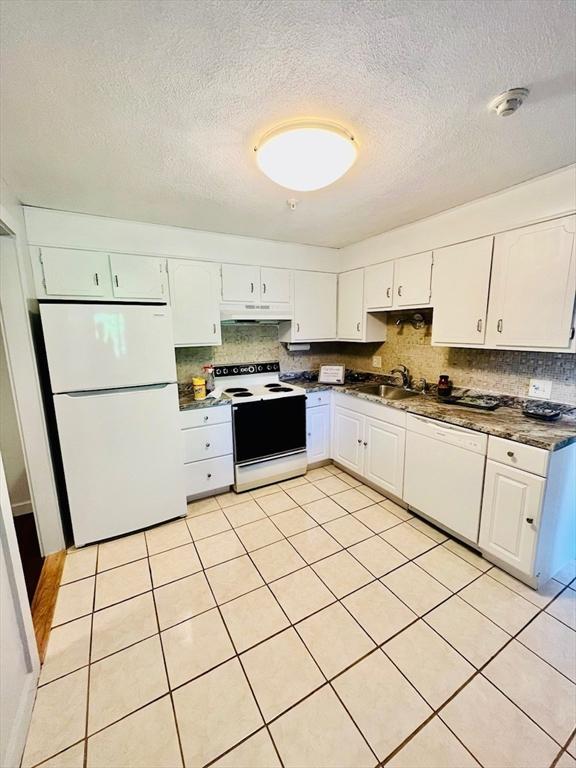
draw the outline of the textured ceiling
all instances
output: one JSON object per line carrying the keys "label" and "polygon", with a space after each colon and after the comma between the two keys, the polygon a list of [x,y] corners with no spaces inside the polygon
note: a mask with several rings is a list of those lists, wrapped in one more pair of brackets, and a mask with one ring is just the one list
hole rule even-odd
{"label": "textured ceiling", "polygon": [[[2,0],[2,173],[23,203],[217,231],[325,245],[340,246],[463,203],[575,161],[575,7],[569,0],[144,0]],[[292,195],[258,173],[250,146],[256,137],[279,120],[308,115],[339,120],[355,132],[360,146],[359,159],[349,174],[328,189],[294,195],[301,201],[293,213],[285,203]],[[521,112],[502,120],[486,110],[486,103],[506,87],[528,86],[532,92]]]}

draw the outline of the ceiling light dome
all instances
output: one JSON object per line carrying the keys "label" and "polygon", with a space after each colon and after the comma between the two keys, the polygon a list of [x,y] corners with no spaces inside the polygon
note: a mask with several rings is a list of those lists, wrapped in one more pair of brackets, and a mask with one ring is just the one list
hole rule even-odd
{"label": "ceiling light dome", "polygon": [[258,165],[261,171],[273,181],[283,187],[298,191],[312,191],[328,186],[344,175],[354,163],[357,155],[356,143],[353,135],[340,125],[326,121],[308,120],[300,120],[281,124],[264,134],[254,148]]}

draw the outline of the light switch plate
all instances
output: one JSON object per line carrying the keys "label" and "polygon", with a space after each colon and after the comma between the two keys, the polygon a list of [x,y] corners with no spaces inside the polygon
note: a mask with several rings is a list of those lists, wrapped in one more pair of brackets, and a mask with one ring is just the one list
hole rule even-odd
{"label": "light switch plate", "polygon": [[543,399],[550,399],[552,388],[552,382],[547,380],[530,379],[528,396]]}
{"label": "light switch plate", "polygon": [[375,368],[381,368],[382,366],[382,360],[381,356],[373,356],[372,361],[372,366]]}

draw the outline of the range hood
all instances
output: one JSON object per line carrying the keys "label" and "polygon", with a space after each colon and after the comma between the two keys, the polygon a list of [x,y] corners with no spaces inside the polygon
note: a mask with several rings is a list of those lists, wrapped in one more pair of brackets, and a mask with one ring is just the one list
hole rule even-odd
{"label": "range hood", "polygon": [[222,303],[220,307],[221,323],[226,324],[244,324],[249,325],[261,323],[262,324],[275,324],[281,321],[288,321],[292,319],[292,315],[291,306],[287,304],[261,303],[252,303],[246,304],[229,302],[231,303]]}

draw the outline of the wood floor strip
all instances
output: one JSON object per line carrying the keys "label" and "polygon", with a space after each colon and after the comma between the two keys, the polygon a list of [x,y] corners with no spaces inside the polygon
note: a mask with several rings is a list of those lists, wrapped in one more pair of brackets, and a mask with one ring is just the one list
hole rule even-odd
{"label": "wood floor strip", "polygon": [[39,581],[35,591],[31,609],[40,662],[43,663],[45,656],[59,587],[67,551],[61,551],[47,556],[44,561]]}

